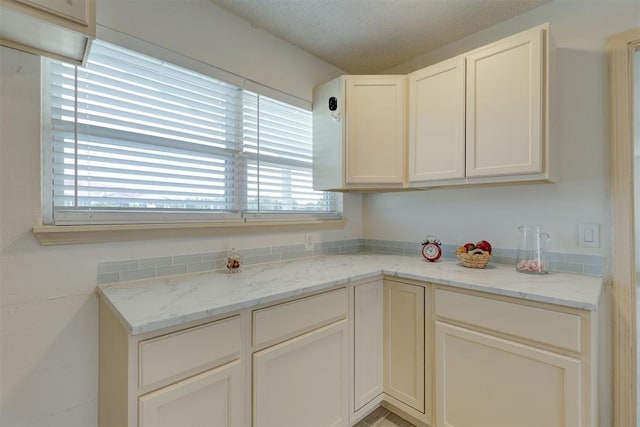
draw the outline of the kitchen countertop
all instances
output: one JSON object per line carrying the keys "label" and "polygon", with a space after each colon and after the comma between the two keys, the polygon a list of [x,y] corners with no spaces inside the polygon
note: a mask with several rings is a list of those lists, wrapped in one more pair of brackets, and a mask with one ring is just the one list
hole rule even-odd
{"label": "kitchen countertop", "polygon": [[589,310],[597,310],[602,287],[602,277],[564,273],[551,273],[547,275],[531,275],[516,272],[514,266],[491,264],[485,269],[472,269],[463,267],[454,260],[441,260],[435,263],[426,262],[421,257],[364,253],[345,255],[329,255],[284,262],[246,266],[239,273],[231,274],[221,271],[173,276],[98,286],[99,294],[132,335],[136,335],[291,297],[304,295],[339,285],[375,277],[381,274],[501,295]]}

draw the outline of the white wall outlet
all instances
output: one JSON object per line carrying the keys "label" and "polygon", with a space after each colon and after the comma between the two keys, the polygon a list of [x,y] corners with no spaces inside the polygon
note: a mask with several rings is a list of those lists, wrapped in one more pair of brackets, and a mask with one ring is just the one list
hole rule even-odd
{"label": "white wall outlet", "polygon": [[305,250],[313,250],[314,246],[313,241],[313,235],[309,234],[305,234]]}
{"label": "white wall outlet", "polygon": [[600,247],[600,229],[599,224],[595,223],[589,224],[578,224],[578,245],[582,247],[592,247],[596,248]]}

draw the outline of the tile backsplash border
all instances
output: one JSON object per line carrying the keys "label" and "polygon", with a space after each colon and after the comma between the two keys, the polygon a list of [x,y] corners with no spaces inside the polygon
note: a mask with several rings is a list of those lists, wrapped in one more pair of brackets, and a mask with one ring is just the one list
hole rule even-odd
{"label": "tile backsplash border", "polygon": [[[213,252],[100,263],[98,266],[97,281],[99,285],[184,274],[225,269],[227,251]],[[366,239],[351,239],[316,243],[313,250],[306,250],[304,245],[287,245],[238,250],[236,252],[242,259],[243,265],[263,264],[330,254],[345,254],[361,252],[369,252],[401,255],[420,256],[422,245],[418,242],[414,242]],[[550,252],[548,258],[550,271],[588,274],[601,276],[603,272],[604,257],[596,255],[587,255]],[[498,264],[515,265],[516,249],[494,248],[492,262]],[[458,245],[442,244],[443,258],[455,259],[454,252]]]}

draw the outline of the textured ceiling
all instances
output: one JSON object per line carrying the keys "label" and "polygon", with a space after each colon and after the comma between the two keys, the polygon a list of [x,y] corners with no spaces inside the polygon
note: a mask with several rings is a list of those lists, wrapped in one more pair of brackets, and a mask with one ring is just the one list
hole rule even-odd
{"label": "textured ceiling", "polygon": [[241,17],[253,25],[292,43],[321,59],[352,74],[375,74],[421,55],[546,3],[551,0],[210,0],[225,9]]}

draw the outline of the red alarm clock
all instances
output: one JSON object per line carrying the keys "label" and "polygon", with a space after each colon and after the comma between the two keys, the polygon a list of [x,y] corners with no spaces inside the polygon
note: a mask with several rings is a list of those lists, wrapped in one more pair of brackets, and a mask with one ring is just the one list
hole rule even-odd
{"label": "red alarm clock", "polygon": [[441,243],[436,237],[432,235],[428,235],[422,243],[422,255],[427,261],[434,262],[438,260],[442,256],[442,252]]}

